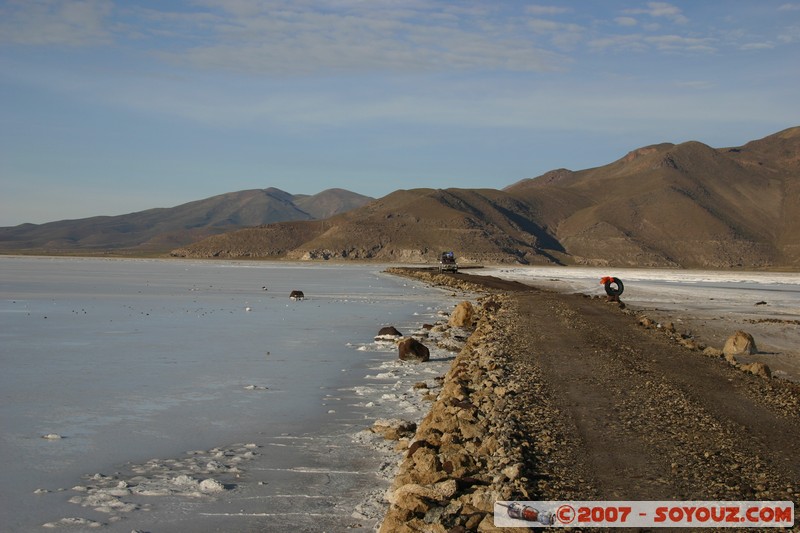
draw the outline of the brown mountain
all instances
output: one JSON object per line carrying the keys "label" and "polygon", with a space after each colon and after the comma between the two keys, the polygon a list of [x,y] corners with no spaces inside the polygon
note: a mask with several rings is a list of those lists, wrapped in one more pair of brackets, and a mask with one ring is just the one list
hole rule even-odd
{"label": "brown mountain", "polygon": [[606,166],[575,172],[562,171],[512,185],[505,191],[542,209],[540,221],[562,245],[575,263],[668,266],[675,265],[720,268],[731,267],[800,266],[797,233],[800,210],[797,192],[800,185],[800,128],[793,128],[737,148],[713,149],[701,143],[663,144],[641,148]]}
{"label": "brown mountain", "polygon": [[535,215],[526,205],[505,192],[491,189],[475,190],[450,189],[446,190],[418,189],[397,191],[358,209],[317,222],[278,223],[216,236],[174,251],[172,255],[195,257],[283,257],[291,259],[326,259],[337,258],[416,262],[436,259],[442,249],[456,250],[461,257],[473,261],[537,262],[544,263],[551,261],[537,246],[550,244],[550,237],[530,221]]}
{"label": "brown mountain", "polygon": [[0,228],[0,251],[74,252],[79,253],[106,251],[166,252],[177,246],[182,246],[209,236],[245,227],[284,221],[324,218],[368,203],[372,198],[340,189],[330,189],[314,195],[293,195],[275,188],[268,188],[227,193],[169,208],[158,208],[124,215],[95,217],[38,224],[25,224],[13,227]]}
{"label": "brown mountain", "polygon": [[675,145],[667,143],[640,148],[605,166],[578,171],[562,169],[516,183],[503,190],[422,189],[398,191],[358,209],[318,222],[279,223],[216,236],[172,252],[176,256],[281,257],[294,259],[341,258],[392,261],[434,261],[441,250],[454,250],[462,262],[499,262],[724,268],[800,267],[800,128],[792,128],[739,147],[715,149],[695,141]]}

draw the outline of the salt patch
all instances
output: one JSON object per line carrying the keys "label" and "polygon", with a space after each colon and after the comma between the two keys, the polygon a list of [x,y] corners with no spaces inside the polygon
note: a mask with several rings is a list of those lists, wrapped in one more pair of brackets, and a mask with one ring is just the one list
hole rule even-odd
{"label": "salt patch", "polygon": [[63,526],[83,526],[93,528],[98,528],[103,526],[105,524],[83,518],[73,517],[63,518],[55,522],[49,522],[42,525],[42,527],[49,528],[55,528]]}
{"label": "salt patch", "polygon": [[385,373],[381,373],[374,375],[368,375],[364,377],[367,379],[394,379],[398,376],[395,373],[391,372],[383,372]]}
{"label": "salt patch", "polygon": [[225,490],[225,486],[217,480],[208,478],[202,481],[199,485],[200,490],[205,493],[210,493],[221,492]]}
{"label": "salt patch", "polygon": [[[240,465],[256,457],[257,443],[233,444],[224,448],[217,447],[207,451],[197,450],[187,452],[187,458],[183,460],[168,459],[164,460],[152,459],[142,464],[130,465],[130,471],[137,475],[116,474],[112,476],[96,473],[85,477],[91,484],[74,486],[72,491],[78,493],[67,501],[71,503],[90,508],[97,512],[108,514],[110,522],[118,521],[134,511],[148,509],[149,505],[130,502],[126,498],[137,496],[153,497],[176,496],[192,498],[208,497],[225,492],[227,488],[218,476],[237,476],[241,472]],[[82,525],[90,527],[99,527],[84,519],[65,518],[43,526],[51,528],[66,525]]]}

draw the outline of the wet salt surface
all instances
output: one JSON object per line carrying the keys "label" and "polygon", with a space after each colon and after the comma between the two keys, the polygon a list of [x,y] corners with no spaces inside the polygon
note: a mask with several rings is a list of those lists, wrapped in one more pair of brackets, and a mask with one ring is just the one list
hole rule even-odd
{"label": "wet salt surface", "polygon": [[[274,531],[371,530],[383,511],[379,501],[398,460],[391,444],[364,429],[381,417],[419,418],[428,407],[414,384],[423,380],[433,390],[453,355],[428,343],[433,361],[422,365],[397,361],[395,346],[372,341],[382,325],[394,325],[407,334],[437,320],[437,313],[459,301],[445,293],[382,274],[379,267],[164,261],[1,257],[0,262],[0,424],[3,430],[0,440],[0,520],[4,531],[58,530],[151,531]],[[294,288],[305,291],[306,301],[290,301],[288,295]]]}

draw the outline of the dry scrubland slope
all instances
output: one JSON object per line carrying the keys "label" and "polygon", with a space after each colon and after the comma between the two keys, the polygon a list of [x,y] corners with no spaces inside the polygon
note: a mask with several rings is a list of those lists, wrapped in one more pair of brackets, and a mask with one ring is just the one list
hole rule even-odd
{"label": "dry scrubland slope", "polygon": [[464,262],[550,263],[631,266],[674,266],[716,268],[741,267],[779,267],[800,268],[800,127],[792,128],[736,148],[715,149],[698,142],[653,145],[637,149],[609,165],[580,171],[556,170],[536,178],[523,180],[501,191],[492,189],[400,190],[367,205],[319,222],[281,223],[219,235],[173,251],[173,255],[191,257],[283,257],[293,259],[341,258],[392,261],[434,261],[441,250],[454,250]]}
{"label": "dry scrubland slope", "polygon": [[108,250],[165,251],[217,234],[245,227],[284,221],[321,219],[367,204],[372,198],[340,189],[330,189],[314,195],[293,195],[275,188],[269,188],[228,193],[170,208],[159,208],[118,216],[104,216],[39,224],[25,224],[14,227],[0,228],[0,251],[86,252]]}

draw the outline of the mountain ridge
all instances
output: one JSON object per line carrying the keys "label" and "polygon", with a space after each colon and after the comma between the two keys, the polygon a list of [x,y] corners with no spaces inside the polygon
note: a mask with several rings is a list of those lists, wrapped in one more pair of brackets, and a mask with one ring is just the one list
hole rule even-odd
{"label": "mountain ridge", "polygon": [[328,189],[314,195],[294,195],[273,187],[262,189],[252,189],[222,194],[168,208],[155,208],[116,216],[102,216],[0,228],[0,252],[14,251],[77,252],[113,251],[164,252],[216,234],[241,228],[282,221],[307,220],[327,217],[368,203],[372,198],[342,189]]}
{"label": "mountain ridge", "polygon": [[176,257],[258,257],[302,260],[325,259],[362,259],[386,261],[435,262],[441,250],[454,250],[463,262],[705,268],[800,268],[800,128],[791,128],[738,147],[716,149],[697,141],[655,144],[635,149],[607,165],[578,171],[558,169],[534,178],[521,180],[503,189],[417,189],[396,191],[365,206],[326,220],[325,225],[291,233],[299,238],[293,241],[279,224],[259,230],[284,242],[280,255],[258,247],[242,247],[236,232],[172,251]]}
{"label": "mountain ridge", "polygon": [[97,217],[57,223],[0,228],[0,253],[22,250],[133,253],[156,251],[178,257],[209,257],[308,260],[366,260],[388,262],[435,263],[442,250],[453,250],[462,264],[493,263],[706,268],[772,268],[800,270],[800,127],[793,127],[737,147],[714,148],[698,141],[642,146],[605,165],[582,170],[555,169],[535,178],[526,178],[501,189],[400,189],[376,200],[337,188],[315,195],[293,195],[274,188],[238,191],[170,208],[161,208],[115,217]]}

